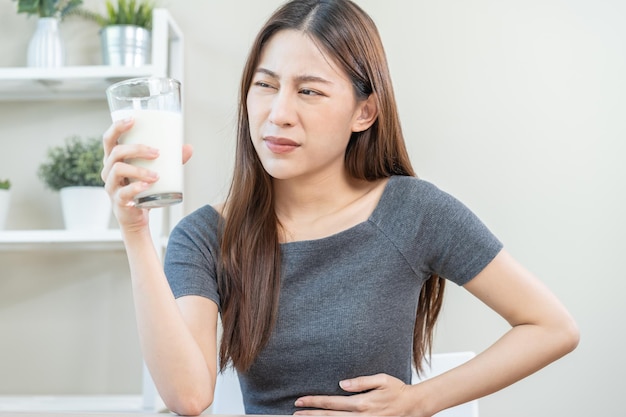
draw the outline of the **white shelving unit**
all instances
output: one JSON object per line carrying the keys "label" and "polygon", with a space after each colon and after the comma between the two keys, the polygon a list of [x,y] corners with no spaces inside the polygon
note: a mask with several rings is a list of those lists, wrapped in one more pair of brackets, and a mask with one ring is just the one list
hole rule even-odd
{"label": "white shelving unit", "polygon": [[38,68],[18,67],[0,68],[0,100],[5,101],[55,100],[62,99],[105,99],[105,88],[114,82],[125,79],[144,76],[171,76],[182,81],[183,71],[183,33],[165,9],[155,9],[153,16],[152,45],[152,64],[139,67],[120,67],[99,65],[91,66],[72,66],[56,68]]}
{"label": "white shelving unit", "polygon": [[[91,66],[72,66],[50,69],[18,67],[0,68],[0,101],[95,100],[106,100],[105,89],[115,81],[144,76],[171,77],[183,82],[183,52],[184,40],[182,32],[166,9],[156,9],[153,13],[151,64],[139,67]],[[91,411],[95,412],[122,411],[159,411],[162,407],[162,403],[144,365],[142,394],[133,396],[10,396],[0,397],[0,411]],[[115,229],[95,233],[61,230],[18,230],[0,231],[0,251],[60,250],[99,251],[122,251],[123,247],[120,231]],[[151,211],[151,226],[155,247],[164,250],[169,232],[183,214],[183,205]]]}
{"label": "white shelving unit", "polygon": [[105,98],[104,91],[107,86],[116,81],[131,78],[151,75],[155,73],[155,66],[149,65],[140,67],[130,68],[98,66],[77,66],[48,69],[36,68],[0,68],[0,100],[23,101],[58,99],[101,99]]}
{"label": "white shelving unit", "polygon": [[48,250],[119,250],[123,249],[120,231],[115,229],[98,232],[85,231],[47,230],[36,230],[4,231],[0,232],[0,251]]}

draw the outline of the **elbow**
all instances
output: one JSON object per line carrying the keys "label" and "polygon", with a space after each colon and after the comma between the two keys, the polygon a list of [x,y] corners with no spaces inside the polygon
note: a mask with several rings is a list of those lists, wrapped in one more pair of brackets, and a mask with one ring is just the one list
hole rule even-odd
{"label": "elbow", "polygon": [[197,416],[202,414],[213,402],[213,394],[203,394],[178,395],[176,398],[164,399],[165,404],[170,411],[178,415],[185,416]]}
{"label": "elbow", "polygon": [[561,357],[575,350],[579,343],[580,339],[580,331],[578,326],[573,318],[570,317],[561,324],[559,333],[559,349],[561,353]]}
{"label": "elbow", "polygon": [[568,353],[574,350],[578,345],[580,341],[580,331],[578,326],[572,318],[570,325],[569,323],[567,334],[568,332],[567,353]]}

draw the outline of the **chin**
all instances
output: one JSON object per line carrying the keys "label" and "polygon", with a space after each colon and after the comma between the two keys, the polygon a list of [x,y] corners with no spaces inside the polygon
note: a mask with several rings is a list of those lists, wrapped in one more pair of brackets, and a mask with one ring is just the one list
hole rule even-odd
{"label": "chin", "polygon": [[266,173],[274,179],[279,180],[285,180],[294,178],[303,174],[300,170],[297,171],[292,168],[294,167],[278,166],[275,164],[263,164],[264,169]]}

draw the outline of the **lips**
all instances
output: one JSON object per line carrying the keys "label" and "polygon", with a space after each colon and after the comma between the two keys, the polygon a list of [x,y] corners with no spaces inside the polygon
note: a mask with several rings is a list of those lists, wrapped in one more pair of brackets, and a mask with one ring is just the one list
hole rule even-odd
{"label": "lips", "polygon": [[284,138],[272,137],[265,137],[264,142],[269,150],[274,153],[278,154],[282,154],[290,152],[298,148],[300,145],[296,142],[292,140]]}

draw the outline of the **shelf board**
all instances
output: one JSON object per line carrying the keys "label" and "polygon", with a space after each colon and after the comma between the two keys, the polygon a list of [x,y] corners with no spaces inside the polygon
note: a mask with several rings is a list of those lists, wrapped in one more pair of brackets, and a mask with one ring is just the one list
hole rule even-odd
{"label": "shelf board", "polygon": [[0,396],[0,412],[37,412],[41,411],[52,412],[135,412],[146,411],[143,405],[143,398],[139,395],[106,395],[84,396],[80,395],[38,396],[18,395],[20,396]]}
{"label": "shelf board", "polygon": [[123,250],[123,245],[120,231],[116,229],[101,231],[79,231],[57,230],[22,230],[0,231],[0,251],[45,250],[66,250],[70,249],[83,250]]}
{"label": "shelf board", "polygon": [[152,65],[137,67],[102,66],[72,66],[53,68],[10,67],[0,68],[0,101],[24,101],[54,99],[105,99],[105,89],[114,82],[126,79],[152,75],[156,72]]}

